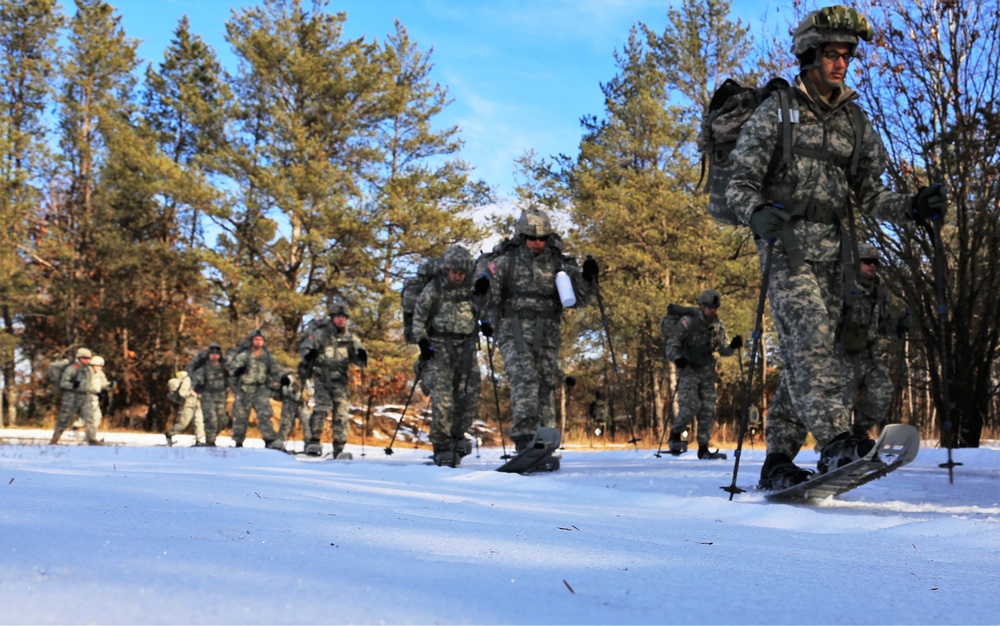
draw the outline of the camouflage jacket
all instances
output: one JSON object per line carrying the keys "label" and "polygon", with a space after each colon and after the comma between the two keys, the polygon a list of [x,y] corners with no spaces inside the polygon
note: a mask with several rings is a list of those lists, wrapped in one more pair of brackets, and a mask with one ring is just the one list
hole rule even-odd
{"label": "camouflage jacket", "polygon": [[414,310],[413,333],[415,341],[436,336],[471,336],[477,333],[477,322],[471,299],[471,274],[461,284],[453,285],[444,275],[438,275],[425,285],[419,296]]}
{"label": "camouflage jacket", "polygon": [[[92,370],[89,365],[83,365],[78,359],[64,368],[60,378],[59,389],[65,392],[84,393],[90,393],[91,387],[91,378]],[[74,383],[78,383],[75,387],[74,388]]]}
{"label": "camouflage jacket", "polygon": [[299,353],[304,358],[314,348],[318,353],[311,376],[321,382],[347,381],[348,366],[352,363],[359,364],[358,352],[363,346],[359,339],[346,327],[341,331],[327,318],[310,323],[299,342]]}
{"label": "camouflage jacket", "polygon": [[219,365],[213,366],[209,361],[192,372],[191,376],[195,391],[200,394],[206,394],[221,393],[225,392],[227,379],[226,369],[222,364],[220,359]]}
{"label": "camouflage jacket", "polygon": [[[860,211],[882,220],[898,223],[908,219],[912,196],[892,192],[881,181],[887,157],[881,140],[864,114],[856,176],[849,180],[850,164],[856,140],[853,107],[858,93],[845,86],[830,103],[820,97],[799,77],[794,81],[791,100],[792,120],[791,161],[769,180],[765,180],[772,158],[781,158],[775,152],[780,131],[778,94],[774,93],[758,107],[744,126],[732,155],[735,167],[726,192],[727,203],[747,225],[754,210],[765,204],[781,202],[795,218],[793,228],[806,260],[830,261],[840,257],[841,231],[833,216],[846,214],[851,188],[856,190]],[[784,250],[784,243],[778,242],[775,250]]]}
{"label": "camouflage jacket", "polygon": [[666,352],[667,358],[673,361],[683,356],[689,360],[689,364],[694,367],[703,367],[714,365],[715,361],[714,353],[718,352],[722,356],[731,356],[735,351],[729,344],[726,331],[721,319],[717,316],[710,322],[704,318],[703,314],[699,309],[697,313],[686,315],[678,321],[676,331],[672,333],[666,346]]}
{"label": "camouflage jacket", "polygon": [[[253,350],[249,349],[238,353],[227,366],[228,374],[238,380],[239,388],[244,391],[255,386],[265,386],[277,388],[279,379],[284,372],[273,356],[266,348],[262,348],[260,355],[254,355]],[[243,369],[241,375],[237,376],[236,371]]]}
{"label": "camouflage jacket", "polygon": [[840,343],[845,354],[858,354],[870,348],[880,351],[879,340],[889,336],[890,331],[889,324],[893,317],[892,304],[884,289],[877,280],[868,280],[859,276],[857,296],[851,308],[845,312],[840,335]]}

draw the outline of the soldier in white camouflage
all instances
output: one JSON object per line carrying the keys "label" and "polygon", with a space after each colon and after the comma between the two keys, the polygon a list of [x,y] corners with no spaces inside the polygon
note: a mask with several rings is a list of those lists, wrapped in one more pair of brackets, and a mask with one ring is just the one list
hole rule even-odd
{"label": "soldier in white camouflage", "polygon": [[333,298],[328,308],[329,317],[314,321],[308,326],[299,343],[299,352],[302,358],[300,369],[300,379],[312,378],[314,388],[314,408],[310,416],[309,435],[305,453],[318,456],[322,453],[321,439],[327,414],[332,412],[333,458],[351,458],[343,450],[347,442],[350,401],[348,390],[348,369],[350,364],[367,367],[368,355],[361,342],[348,327],[349,312],[347,303],[339,298]]}
{"label": "soldier in white camouflage", "polygon": [[222,350],[220,344],[214,343],[208,346],[207,360],[193,371],[191,375],[194,390],[198,395],[204,420],[205,440],[205,446],[215,447],[218,433],[228,426],[229,417],[226,411],[226,399],[227,373],[222,361]]}
{"label": "soldier in white camouflage", "polygon": [[864,243],[859,245],[860,267],[857,280],[857,296],[852,307],[845,312],[840,331],[840,343],[843,354],[847,383],[845,391],[848,405],[854,412],[854,432],[859,435],[865,435],[885,419],[892,401],[893,386],[886,364],[886,350],[891,340],[891,334],[902,340],[909,328],[909,315],[897,315],[893,310],[891,300],[878,279],[879,256],[874,246]]}
{"label": "soldier in white camouflage", "polygon": [[206,435],[205,423],[199,394],[195,390],[193,381],[189,373],[185,370],[180,370],[174,375],[181,380],[176,392],[182,402],[177,408],[172,426],[165,434],[168,447],[173,445],[173,437],[183,432],[193,422],[194,426],[195,446],[200,447],[205,445]]}
{"label": "soldier in white camouflage", "polygon": [[725,357],[732,356],[742,345],[742,336],[736,335],[730,343],[723,324],[717,313],[721,303],[721,296],[716,290],[706,290],[697,298],[698,310],[679,319],[665,346],[665,354],[675,365],[678,373],[677,394],[679,410],[674,420],[668,441],[670,452],[677,456],[688,449],[683,436],[697,417],[698,459],[726,459],[725,455],[709,448],[711,435],[714,428],[717,391],[716,353]]}
{"label": "soldier in white camouflage", "polygon": [[265,347],[265,337],[262,331],[258,329],[251,334],[251,348],[238,353],[226,366],[230,377],[234,381],[235,399],[232,410],[233,416],[232,437],[235,447],[243,447],[246,436],[251,408],[256,413],[257,423],[266,447],[271,447],[277,437],[272,421],[273,411],[270,402],[273,390],[278,388],[280,379],[288,374]]}
{"label": "soldier in white camouflage", "polygon": [[75,361],[66,366],[63,370],[59,381],[59,388],[61,392],[61,403],[50,445],[56,445],[64,431],[78,416],[84,421],[86,442],[90,445],[102,445],[96,436],[97,429],[93,415],[93,405],[91,399],[91,378],[92,370],[90,366],[90,361],[93,355],[90,349],[84,348],[78,348],[75,354]]}
{"label": "soldier in white camouflage", "polygon": [[[843,82],[860,40],[870,41],[874,33],[864,16],[851,7],[833,6],[809,13],[793,34],[792,53],[798,58],[801,70],[790,90],[778,90],[758,107],[743,128],[732,156],[736,164],[725,195],[729,206],[752,228],[763,268],[769,241],[774,241],[768,294],[783,363],[777,393],[770,407],[766,429],[767,453],[759,484],[762,489],[779,489],[807,480],[810,473],[792,462],[810,431],[820,452],[819,472],[848,463],[869,451],[875,443],[868,437],[852,434],[851,414],[847,405],[842,361],[835,348],[835,330],[856,269],[852,231],[852,191],[859,211],[881,220],[899,224],[943,218],[948,200],[940,184],[922,188],[913,196],[894,193],[881,182],[887,157],[882,142],[856,101],[858,94]],[[781,98],[789,97],[791,109],[782,114]],[[781,166],[771,173],[772,160],[781,156]]]}
{"label": "soldier in white camouflage", "polygon": [[[558,355],[561,341],[560,328],[563,307],[555,285],[557,272],[566,272],[576,296],[575,308],[587,305],[595,293],[598,264],[589,256],[581,269],[576,261],[562,252],[561,238],[554,232],[548,215],[539,209],[525,209],[517,221],[514,239],[499,245],[492,253],[484,255],[477,261],[473,293],[486,297],[486,307],[495,325],[496,341],[510,382],[513,423],[510,436],[518,453],[529,445],[538,427],[556,427],[555,390],[563,380]],[[492,333],[492,326],[482,331]]]}
{"label": "soldier in white camouflage", "polygon": [[100,399],[101,395],[109,390],[113,385],[104,371],[105,363],[105,359],[98,355],[94,355],[90,360],[91,374],[90,396],[92,406],[94,426],[98,430],[104,417],[100,406]]}
{"label": "soldier in white camouflage", "polygon": [[478,412],[481,383],[481,376],[477,356],[478,322],[471,299],[471,275],[473,260],[466,248],[456,245],[449,248],[443,256],[441,273],[426,284],[418,297],[413,316],[413,336],[420,348],[422,365],[429,388],[432,404],[432,420],[429,438],[433,446],[435,464],[455,467],[471,450],[471,442],[465,437]]}

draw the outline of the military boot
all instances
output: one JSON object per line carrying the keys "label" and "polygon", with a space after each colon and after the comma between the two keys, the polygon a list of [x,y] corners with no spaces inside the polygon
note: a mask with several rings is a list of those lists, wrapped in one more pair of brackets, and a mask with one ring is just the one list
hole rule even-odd
{"label": "military boot", "polygon": [[669,451],[673,455],[678,456],[686,452],[688,448],[687,443],[683,438],[684,430],[672,430],[668,439]]}

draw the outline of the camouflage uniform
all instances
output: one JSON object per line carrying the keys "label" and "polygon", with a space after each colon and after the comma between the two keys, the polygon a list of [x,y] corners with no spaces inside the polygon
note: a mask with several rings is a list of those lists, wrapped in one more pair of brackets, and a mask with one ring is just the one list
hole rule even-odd
{"label": "camouflage uniform", "polygon": [[90,444],[96,444],[96,426],[93,416],[93,405],[91,399],[91,378],[92,370],[89,364],[80,361],[85,358],[89,360],[93,355],[88,349],[79,349],[74,362],[65,367],[60,377],[59,386],[61,393],[61,403],[50,445],[56,444],[64,431],[78,415],[84,421],[86,441]]}
{"label": "camouflage uniform", "polygon": [[[785,227],[785,236],[774,245],[768,293],[783,363],[777,392],[769,411],[766,433],[768,454],[781,453],[793,459],[810,431],[820,447],[851,428],[841,360],[835,349],[835,329],[840,316],[844,282],[841,233],[849,226],[838,217],[847,212],[850,190],[855,189],[859,210],[877,219],[900,223],[909,218],[912,197],[894,193],[881,182],[887,156],[879,136],[862,113],[860,154],[854,155],[856,92],[842,84],[827,101],[810,82],[799,75],[791,88],[792,125],[791,160],[771,178],[765,179],[781,133],[779,95],[773,94],[758,107],[741,131],[733,156],[736,168],[727,189],[727,202],[746,224],[757,209],[780,203],[792,217]],[[856,46],[858,34],[822,31],[808,45],[852,40]],[[766,243],[758,239],[759,257],[764,266]],[[836,8],[857,21],[856,14],[845,7]],[[857,160],[854,177],[850,177],[852,154]],[[802,42],[813,34],[804,23]]]}
{"label": "camouflage uniform", "polygon": [[302,388],[297,377],[290,375],[287,385],[282,385],[281,390],[282,404],[278,440],[283,441],[288,439],[293,429],[296,418],[302,424],[304,441],[309,441],[311,434],[309,420],[312,409],[308,405],[305,397],[311,395]]}
{"label": "camouflage uniform", "polygon": [[229,417],[226,411],[226,393],[227,379],[226,370],[220,359],[218,363],[214,364],[209,360],[192,373],[193,387],[199,396],[205,431],[205,443],[210,446],[214,446],[219,432],[228,426]]}
{"label": "camouflage uniform", "polygon": [[205,441],[206,435],[205,425],[201,403],[198,395],[194,390],[192,378],[185,370],[177,374],[184,374],[177,392],[184,402],[178,407],[174,422],[171,428],[166,434],[168,441],[174,436],[184,431],[193,420],[196,444]]}
{"label": "camouflage uniform", "polygon": [[673,422],[672,433],[678,433],[689,428],[696,417],[698,422],[697,439],[700,446],[708,446],[714,426],[717,397],[717,376],[715,353],[725,356],[731,356],[736,352],[730,345],[724,325],[718,315],[708,320],[700,310],[680,319],[666,346],[666,355],[669,360],[675,361],[682,357],[687,358],[687,366],[678,368],[677,395],[679,410]]}
{"label": "camouflage uniform", "polygon": [[[468,452],[465,436],[477,415],[481,384],[481,375],[476,356],[478,325],[471,301],[470,282],[472,260],[466,251],[456,246],[445,253],[445,266],[438,275],[425,285],[419,296],[415,307],[412,330],[415,342],[427,341],[434,351],[434,356],[423,364],[432,402],[432,419],[430,439],[436,453],[450,450],[454,444],[460,455]],[[447,277],[448,268],[466,272],[465,280],[454,285]],[[462,257],[463,264],[451,259],[449,256]],[[452,251],[459,248],[464,256]]]}
{"label": "camouflage uniform", "polygon": [[[91,379],[90,389],[93,418],[95,429],[99,429],[103,416],[100,406],[100,395],[111,388],[111,384],[106,375],[103,368],[105,362],[103,358],[99,356],[93,356],[90,364],[91,370]],[[100,369],[96,368],[100,365]]]}
{"label": "camouflage uniform", "polygon": [[[585,306],[594,295],[594,284],[584,280],[576,261],[562,253],[560,240],[551,230],[547,216],[543,212],[529,209],[520,217],[516,239],[499,245],[492,254],[484,255],[477,263],[475,275],[488,277],[490,285],[487,295],[487,308],[496,323],[495,338],[510,382],[513,425],[509,435],[519,449],[526,445],[539,427],[556,427],[554,392],[563,379],[559,359],[561,314],[563,309],[555,283],[556,274],[562,270],[568,275],[576,295],[576,307]],[[538,229],[541,236],[548,236],[544,249],[537,255],[528,249],[525,239],[530,229]]]}
{"label": "camouflage uniform", "polygon": [[[364,351],[361,341],[346,327],[340,330],[332,323],[332,316],[311,324],[299,343],[299,351],[304,359],[314,350],[316,355],[312,367],[311,377],[314,387],[314,408],[310,417],[308,445],[320,445],[327,414],[333,412],[332,436],[334,457],[340,453],[348,440],[348,428],[350,401],[348,390],[348,366],[352,363],[360,365],[367,359],[361,357]],[[333,314],[336,307],[341,306],[346,318],[346,306],[334,304],[330,307]]]}
{"label": "camouflage uniform", "polygon": [[[859,273],[857,281],[857,297],[852,307],[845,313],[840,334],[847,383],[845,390],[847,405],[854,409],[854,431],[865,432],[885,419],[892,401],[893,387],[886,365],[885,351],[891,315],[888,296],[876,277],[869,278]],[[872,246],[863,246],[859,258],[876,258]],[[866,254],[866,248],[871,251]]]}
{"label": "camouflage uniform", "polygon": [[[230,378],[236,380],[236,396],[232,411],[233,417],[232,439],[237,447],[241,447],[246,437],[250,410],[254,409],[262,437],[266,445],[270,445],[277,437],[271,419],[273,414],[270,402],[272,387],[277,388],[279,379],[284,372],[268,349],[261,347],[259,355],[251,348],[239,353],[226,365]],[[239,376],[235,373],[239,370],[243,370]]]}

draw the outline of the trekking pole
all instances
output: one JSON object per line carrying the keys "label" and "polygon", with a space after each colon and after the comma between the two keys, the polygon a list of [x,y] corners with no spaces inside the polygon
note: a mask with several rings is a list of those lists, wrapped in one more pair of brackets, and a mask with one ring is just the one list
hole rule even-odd
{"label": "trekking pole", "polygon": [[939,464],[939,468],[948,468],[950,485],[954,483],[954,467],[963,465],[954,461],[952,457],[955,436],[954,427],[951,420],[949,366],[949,351],[950,342],[948,334],[947,314],[948,314],[945,285],[946,260],[944,254],[942,235],[942,217],[938,215],[932,218],[933,225],[923,223],[932,239],[934,249],[933,260],[933,268],[936,297],[936,310],[938,317],[941,357],[941,369],[942,429],[949,458],[946,463]]}
{"label": "trekking pole", "polygon": [[[640,439],[636,438],[631,412],[629,408],[625,391],[621,378],[612,342],[609,323],[599,285],[598,277],[594,276],[594,284],[595,294],[597,299],[605,336],[612,361],[612,365],[621,397],[625,414],[629,425],[631,440],[628,442],[633,444],[637,452],[639,450],[637,444]],[[592,254],[587,256],[592,259]]]}
{"label": "trekking pole", "polygon": [[[657,452],[653,455],[657,458],[662,458],[662,445],[666,432],[673,427],[668,428],[666,422],[662,429]],[[679,385],[679,380],[678,383],[674,385],[669,402],[670,412],[673,413],[673,408],[674,402]]]}
{"label": "trekking pole", "polygon": [[486,337],[488,360],[491,383],[492,383],[498,426],[501,439],[502,451],[502,455],[501,459],[506,460],[512,458],[506,452],[502,418],[500,409],[498,389],[493,361],[494,345],[490,337]]}
{"label": "trekking pole", "polygon": [[[566,393],[566,401],[565,406],[566,414],[564,417],[564,422],[568,424],[568,416],[572,392],[576,383],[575,377],[569,376],[564,377],[564,383],[567,390]],[[560,433],[560,449],[565,449],[563,433]]]}
{"label": "trekking pole", "polygon": [[406,410],[418,385],[424,370],[424,364],[422,360],[418,366],[417,374],[412,387],[400,415],[399,421],[388,446],[383,450],[387,456],[393,454],[392,446],[402,425]]}
{"label": "trekking pole", "polygon": [[763,333],[763,316],[772,262],[775,239],[768,239],[765,257],[765,261],[752,336],[753,342],[750,354],[750,359],[744,391],[744,400],[742,408],[737,446],[734,455],[735,459],[731,485],[719,487],[730,494],[729,500],[732,501],[734,494],[746,492],[736,485],[741,455],[743,441],[748,426],[749,408],[751,401],[753,378],[754,373],[757,367],[757,360],[760,353]]}

